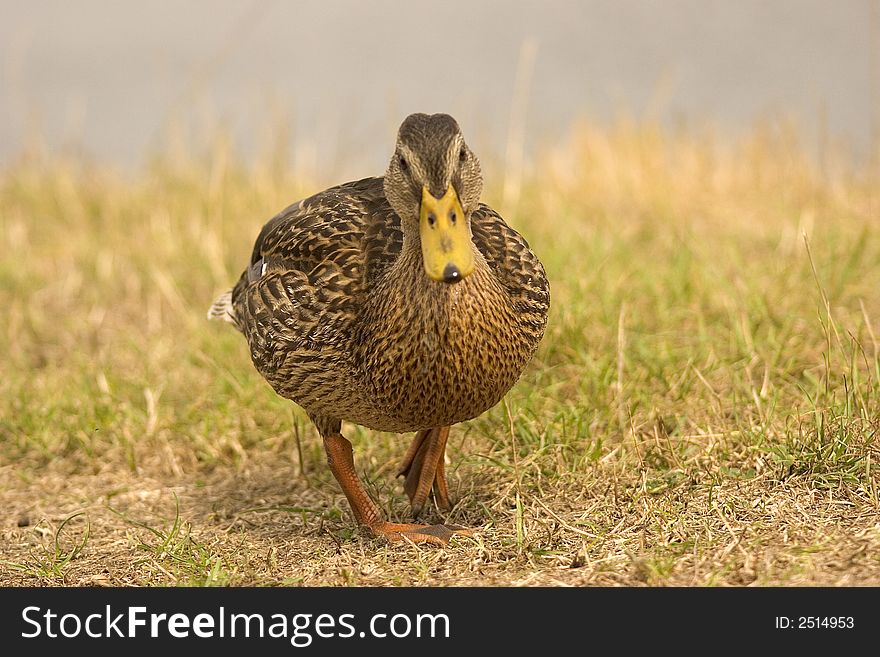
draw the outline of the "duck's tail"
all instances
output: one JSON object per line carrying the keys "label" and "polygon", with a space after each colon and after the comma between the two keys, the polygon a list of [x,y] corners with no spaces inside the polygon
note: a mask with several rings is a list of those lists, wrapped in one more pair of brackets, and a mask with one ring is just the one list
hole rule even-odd
{"label": "duck's tail", "polygon": [[232,294],[233,290],[229,289],[219,296],[213,303],[208,311],[207,316],[208,320],[220,320],[225,321],[237,326],[236,316],[232,301]]}

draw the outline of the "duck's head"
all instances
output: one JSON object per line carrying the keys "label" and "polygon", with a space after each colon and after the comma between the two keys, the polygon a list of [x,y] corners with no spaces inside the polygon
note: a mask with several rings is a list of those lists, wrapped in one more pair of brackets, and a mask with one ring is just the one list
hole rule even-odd
{"label": "duck's head", "polygon": [[478,204],[482,189],[482,179],[479,161],[466,144],[456,120],[445,114],[412,114],[405,119],[399,129],[395,150],[384,179],[384,191],[387,199],[400,218],[405,238],[418,235],[426,273],[431,279],[452,283],[462,280],[474,270],[475,264],[470,225],[471,216]]}

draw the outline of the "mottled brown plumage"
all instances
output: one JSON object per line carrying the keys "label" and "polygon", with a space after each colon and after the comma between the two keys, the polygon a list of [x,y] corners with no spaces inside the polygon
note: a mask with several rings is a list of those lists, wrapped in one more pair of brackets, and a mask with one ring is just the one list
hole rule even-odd
{"label": "mottled brown plumage", "polygon": [[[278,393],[304,407],[325,440],[332,466],[360,522],[393,539],[403,534],[414,540],[446,541],[450,528],[408,525],[387,529],[364,493],[346,489],[348,474],[337,472],[339,459],[350,460],[350,448],[336,445],[342,419],[385,432],[421,431],[403,471],[417,513],[433,483],[446,499],[442,460],[446,437],[440,429],[475,417],[496,404],[517,380],[542,338],[549,306],[549,287],[541,264],[522,237],[479,200],[482,184],[478,161],[465,144],[455,121],[446,115],[412,115],[401,126],[394,156],[385,177],[369,178],[331,188],[291,206],[265,224],[255,244],[250,263],[231,292],[219,298],[208,315],[232,321],[246,337],[254,365]],[[469,222],[474,271],[451,283],[426,276],[420,237],[419,213],[421,189],[439,199],[451,185]]]}

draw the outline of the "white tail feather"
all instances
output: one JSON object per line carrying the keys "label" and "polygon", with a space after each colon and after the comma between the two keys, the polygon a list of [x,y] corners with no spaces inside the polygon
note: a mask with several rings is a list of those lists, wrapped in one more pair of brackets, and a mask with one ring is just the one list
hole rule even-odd
{"label": "white tail feather", "polygon": [[228,322],[235,325],[236,321],[234,309],[232,303],[232,288],[219,296],[214,302],[208,311],[207,318],[210,320],[216,319]]}

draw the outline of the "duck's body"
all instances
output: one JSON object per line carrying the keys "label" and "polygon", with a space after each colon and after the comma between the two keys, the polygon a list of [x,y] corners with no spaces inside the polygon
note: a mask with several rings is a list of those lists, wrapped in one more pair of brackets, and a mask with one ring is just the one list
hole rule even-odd
{"label": "duck's body", "polygon": [[[351,451],[336,440],[343,420],[386,432],[421,431],[402,468],[416,512],[432,487],[446,499],[442,460],[448,426],[475,417],[496,404],[518,379],[543,335],[549,304],[549,289],[543,268],[523,238],[486,205],[475,202],[457,210],[469,220],[469,231],[456,237],[466,226],[450,211],[449,235],[442,233],[437,244],[446,267],[443,281],[427,274],[433,253],[424,249],[426,221],[420,231],[413,228],[411,216],[402,222],[398,192],[379,176],[337,186],[290,206],[265,225],[255,244],[250,263],[231,292],[220,297],[208,315],[232,321],[247,338],[254,365],[278,393],[306,409],[327,444],[332,466]],[[366,493],[350,490],[334,468],[359,521],[374,527]],[[415,532],[411,529],[376,530],[392,538],[402,533],[418,540],[435,540],[437,532]],[[468,271],[458,275],[458,262]]]}
{"label": "duck's body", "polygon": [[479,205],[472,218],[473,245],[480,255],[474,273],[453,286],[425,276],[420,248],[405,249],[399,219],[384,198],[382,178],[371,178],[332,188],[291,206],[266,224],[255,246],[251,262],[231,294],[232,319],[248,340],[253,364],[279,394],[296,402],[314,418],[341,419],[382,431],[405,432],[455,424],[475,417],[497,403],[519,377],[543,334],[548,296],[544,271],[524,240],[487,206]]}

